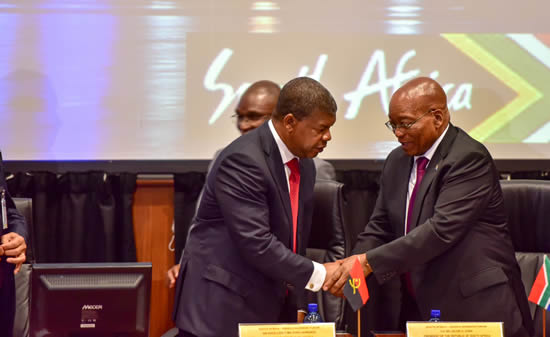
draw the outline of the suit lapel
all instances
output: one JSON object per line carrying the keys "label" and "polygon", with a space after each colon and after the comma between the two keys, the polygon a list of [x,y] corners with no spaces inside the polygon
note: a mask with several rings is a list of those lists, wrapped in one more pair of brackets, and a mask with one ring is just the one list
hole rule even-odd
{"label": "suit lapel", "polygon": [[287,218],[287,222],[290,226],[288,242],[288,247],[292,247],[292,216],[288,186],[284,165],[282,162],[282,158],[278,149],[277,145],[269,128],[268,123],[264,123],[259,130],[261,145],[264,151],[268,168],[277,188],[280,199],[284,207]]}
{"label": "suit lapel", "polygon": [[438,173],[441,162],[446,157],[457,134],[457,130],[454,126],[450,124],[449,129],[439,145],[429,163],[424,176],[417,192],[411,221],[413,226],[412,225],[411,229],[417,226],[420,214],[420,210],[422,209],[424,201],[431,184]]}

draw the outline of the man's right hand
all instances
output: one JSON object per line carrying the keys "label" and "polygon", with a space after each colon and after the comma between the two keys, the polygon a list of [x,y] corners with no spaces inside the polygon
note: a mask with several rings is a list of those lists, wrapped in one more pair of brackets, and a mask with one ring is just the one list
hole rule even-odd
{"label": "man's right hand", "polygon": [[342,263],[342,260],[340,260],[333,262],[325,263],[324,266],[326,270],[325,283],[333,277],[334,273],[338,271],[339,268]]}
{"label": "man's right hand", "polygon": [[177,278],[179,274],[180,266],[180,264],[177,264],[173,266],[167,271],[167,279],[168,287],[170,288],[174,288]]}
{"label": "man's right hand", "polygon": [[340,265],[338,269],[332,273],[330,278],[328,272],[323,286],[323,290],[331,293],[336,296],[343,297],[343,289],[348,278],[351,270],[356,260],[358,259],[363,269],[364,276],[367,277],[373,271],[368,264],[366,254],[357,254],[344,259],[339,261]]}

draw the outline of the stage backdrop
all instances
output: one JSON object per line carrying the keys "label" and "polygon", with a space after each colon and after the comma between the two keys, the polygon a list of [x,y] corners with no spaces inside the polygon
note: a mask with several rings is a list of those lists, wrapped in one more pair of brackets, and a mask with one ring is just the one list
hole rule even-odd
{"label": "stage backdrop", "polygon": [[397,143],[386,127],[388,101],[393,91],[406,81],[417,76],[430,76],[441,82],[447,93],[453,122],[487,145],[496,159],[550,158],[550,36],[550,1],[403,0],[377,1],[350,0],[332,1],[304,0],[297,1],[157,0],[7,0],[0,5],[0,144],[6,160],[208,159],[238,135],[231,116],[239,96],[252,81],[269,78],[282,85],[293,77],[307,75],[319,80],[334,94],[339,107],[332,141],[321,157],[332,159],[382,159]]}

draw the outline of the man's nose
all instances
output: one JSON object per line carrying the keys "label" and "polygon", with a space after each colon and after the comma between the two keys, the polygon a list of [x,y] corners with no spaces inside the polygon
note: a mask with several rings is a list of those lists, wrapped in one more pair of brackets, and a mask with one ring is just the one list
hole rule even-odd
{"label": "man's nose", "polygon": [[394,134],[398,139],[401,138],[404,134],[404,132],[402,128],[397,128],[394,130]]}
{"label": "man's nose", "polygon": [[248,118],[245,118],[243,119],[237,123],[237,126],[240,132],[243,134],[254,129],[253,124]]}
{"label": "man's nose", "polygon": [[332,139],[330,130],[327,130],[323,135],[323,140],[328,142],[329,141]]}

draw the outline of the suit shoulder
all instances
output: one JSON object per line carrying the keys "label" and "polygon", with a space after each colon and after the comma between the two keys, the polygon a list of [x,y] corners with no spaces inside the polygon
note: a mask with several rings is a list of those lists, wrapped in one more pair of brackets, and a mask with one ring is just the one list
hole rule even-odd
{"label": "suit shoulder", "polygon": [[401,146],[398,146],[391,151],[386,158],[385,162],[403,159],[405,157],[410,158],[403,150]]}
{"label": "suit shoulder", "polygon": [[255,136],[255,133],[250,132],[237,138],[219,152],[218,156],[216,158],[216,162],[219,162],[230,156],[258,158],[262,151],[259,142],[259,137]]}
{"label": "suit shoulder", "polygon": [[454,146],[454,148],[465,154],[481,156],[490,158],[492,161],[492,156],[486,147],[480,142],[473,138],[466,132],[460,128],[456,127],[458,131],[456,140]]}

